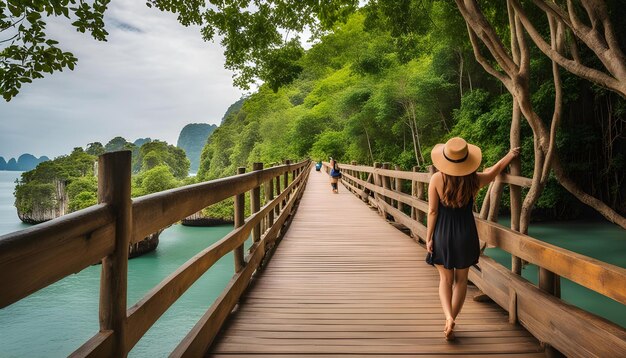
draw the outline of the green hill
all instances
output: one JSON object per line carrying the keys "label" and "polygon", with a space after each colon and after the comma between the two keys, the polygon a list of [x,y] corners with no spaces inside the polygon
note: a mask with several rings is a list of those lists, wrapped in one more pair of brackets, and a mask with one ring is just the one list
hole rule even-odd
{"label": "green hill", "polygon": [[200,156],[202,149],[206,143],[209,136],[214,132],[217,127],[216,125],[211,125],[203,123],[194,123],[188,124],[181,130],[176,146],[184,150],[190,162],[190,172],[197,172],[200,160]]}

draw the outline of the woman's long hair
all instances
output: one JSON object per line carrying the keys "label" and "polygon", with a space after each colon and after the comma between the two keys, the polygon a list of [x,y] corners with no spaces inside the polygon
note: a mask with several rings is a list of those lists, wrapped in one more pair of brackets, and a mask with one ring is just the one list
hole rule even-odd
{"label": "woman's long hair", "polygon": [[456,208],[460,208],[466,205],[475,194],[479,187],[479,181],[476,172],[463,176],[450,176],[442,172],[443,186],[443,197],[440,199],[445,206]]}

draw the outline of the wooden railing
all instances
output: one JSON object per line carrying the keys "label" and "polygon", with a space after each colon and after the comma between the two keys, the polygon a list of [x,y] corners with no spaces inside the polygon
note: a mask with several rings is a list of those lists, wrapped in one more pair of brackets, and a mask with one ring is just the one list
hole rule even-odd
{"label": "wooden railing", "polygon": [[[235,256],[235,273],[226,288],[173,352],[172,356],[202,356],[247,286],[251,277],[275,243],[303,192],[309,172],[310,161],[262,169],[262,163],[254,163],[253,172],[244,173],[245,168],[239,168],[238,175],[170,190],[145,196],[132,200],[130,195],[131,155],[126,151],[105,154],[99,158],[98,205],[70,214],[25,230],[0,237],[0,308],[5,307],[71,274],[102,260],[99,318],[101,330],[71,355],[75,356],[124,357],[153,324],[187,289],[222,257],[232,251]],[[235,197],[235,228],[226,236],[193,257],[146,294],[139,302],[126,310],[128,245],[140,241],[146,236],[181,220],[189,215],[230,197]],[[244,220],[244,194],[250,192],[252,214]],[[253,244],[249,254],[244,258],[243,244],[251,233],[253,238]],[[261,208],[260,188],[263,184],[266,202]]]}
{"label": "wooden railing", "polygon": [[[539,267],[539,285],[535,286],[517,273],[510,271],[491,258],[483,255],[478,265],[470,270],[470,280],[480,289],[509,313],[509,319],[512,324],[519,322],[547,347],[553,347],[570,357],[623,357],[626,352],[626,329],[593,314],[571,305],[561,300],[558,277],[564,277],[622,304],[626,304],[626,269],[615,266],[544,242],[511,230],[498,224],[475,217],[480,239]],[[356,165],[341,164],[342,181],[346,187],[367,203],[378,209],[381,214],[410,229],[416,239],[424,242],[426,234],[425,218],[428,210],[427,187],[432,173],[411,172],[389,169],[389,164],[377,164],[373,167]],[[530,186],[531,179],[504,174],[498,177],[497,181],[519,186]],[[403,181],[411,181],[411,192],[404,188]],[[324,163],[325,171],[330,169],[328,163]]]}

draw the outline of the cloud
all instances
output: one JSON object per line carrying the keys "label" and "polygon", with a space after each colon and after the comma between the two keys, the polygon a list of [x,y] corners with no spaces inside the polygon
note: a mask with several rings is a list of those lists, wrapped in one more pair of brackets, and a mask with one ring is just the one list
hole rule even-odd
{"label": "cloud", "polygon": [[75,30],[66,19],[56,18],[49,22],[49,35],[58,40],[64,50],[73,52],[79,60],[75,70],[56,73],[23,88],[22,92],[9,103],[0,102],[0,156],[15,157],[25,152],[52,157],[68,153],[74,148],[95,141],[105,142],[118,135],[131,141],[141,137],[158,138],[174,144],[181,129],[188,123],[207,123],[218,124],[225,110],[242,95],[242,91],[232,87],[232,73],[224,69],[223,50],[219,44],[203,42],[198,27],[184,27],[178,23],[174,14],[148,8],[142,2],[112,1],[105,18],[109,34],[107,42],[99,42]]}

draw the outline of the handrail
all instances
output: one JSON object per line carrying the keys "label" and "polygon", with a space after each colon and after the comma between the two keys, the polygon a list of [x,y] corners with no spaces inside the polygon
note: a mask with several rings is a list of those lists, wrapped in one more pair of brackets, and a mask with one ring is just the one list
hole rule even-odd
{"label": "handrail", "polygon": [[[563,277],[623,304],[626,304],[626,269],[613,265],[561,248],[509,229],[493,222],[476,217],[477,228],[481,240],[534,264],[540,268],[540,275],[545,275],[553,281],[539,278],[541,289],[487,257],[483,256],[477,268],[470,269],[470,279],[483,291],[501,306],[509,311],[511,322],[520,322],[533,334],[542,341],[555,347],[569,356],[612,356],[617,352],[626,352],[626,330],[595,315],[567,304],[553,294],[560,294],[549,285],[558,285],[558,277]],[[425,239],[427,227],[417,219],[419,214],[406,215],[401,209],[403,204],[410,207],[412,212],[420,212],[422,219],[429,208],[425,196],[426,188],[421,188],[420,198],[416,196],[417,189],[410,194],[402,193],[402,185],[396,181],[395,187],[389,179],[411,180],[413,185],[427,185],[431,174],[385,169],[357,165],[339,164],[342,174],[342,182],[347,188],[364,201],[377,208],[383,216],[389,215],[397,222],[409,228],[416,238]],[[586,338],[583,342],[573,342],[567,339],[567,332],[553,329],[553,321],[566,322]],[[531,179],[505,174],[495,180],[517,186],[530,186]],[[329,163],[323,163],[325,170],[330,170]],[[367,180],[362,179],[364,173],[369,175]],[[579,322],[585,321],[586,326]]]}
{"label": "handrail", "polygon": [[295,164],[288,164],[248,173],[218,179],[168,190],[144,196],[133,200],[133,232],[132,239],[133,243],[140,241],[148,235],[181,220],[202,209],[230,197],[235,193],[246,192],[273,178],[290,171],[297,170],[307,165],[306,161]]}
{"label": "handrail", "polygon": [[[79,271],[95,263],[113,251],[114,245],[112,237],[114,226],[113,216],[110,206],[106,204],[99,204],[32,227],[24,230],[0,236],[0,284],[2,288],[0,296],[0,308],[3,308],[63,278],[68,275]],[[56,264],[63,261],[62,267]]]}
{"label": "handrail", "polygon": [[[413,172],[385,169],[381,169],[367,166],[343,164],[339,164],[340,169],[355,171],[380,175],[401,179],[416,181],[424,183],[428,183],[432,174],[423,172]],[[523,187],[530,187],[532,183],[532,179],[505,173],[501,173],[495,180],[498,181]],[[329,163],[325,162],[322,164],[329,168]]]}
{"label": "handrail", "polygon": [[[191,285],[219,259],[231,251],[243,255],[242,245],[256,226],[265,230],[261,238],[253,244],[253,260],[243,261],[243,268],[235,268],[236,287],[228,286],[212,307],[219,303],[219,313],[230,312],[269,248],[274,244],[283,225],[295,207],[294,203],[300,198],[309,173],[310,160],[258,170],[252,172],[169,190],[130,200],[130,151],[103,154],[99,159],[99,204],[21,231],[0,236],[0,308],[7,306],[62,278],[103,260],[100,299],[100,331],[75,351],[71,356],[125,356],[153,324]],[[271,181],[276,183],[276,197],[267,193],[268,202],[222,239],[196,255],[155,287],[130,309],[126,310],[126,265],[129,244],[139,241],[145,237],[213,204],[250,191],[256,202],[260,203],[259,188]],[[193,337],[185,340],[189,347],[206,349],[206,340],[201,342]],[[175,354],[189,354],[180,346]],[[226,304],[221,301],[224,296],[230,297]],[[262,168],[262,163],[255,163],[255,168]],[[243,207],[238,207],[239,212],[243,217]]]}
{"label": "handrail", "polygon": [[291,192],[301,182],[302,176],[290,184],[288,188],[272,201],[264,206],[260,211],[250,216],[242,227],[236,228],[224,237],[206,249],[197,254],[171,274],[149,292],[138,302],[128,310],[128,314],[130,331],[127,343],[129,347],[134,346],[143,335],[174,302],[199,278],[216,262],[225,255],[244,243],[252,231],[254,226],[258,223],[283,200],[287,198]]}

